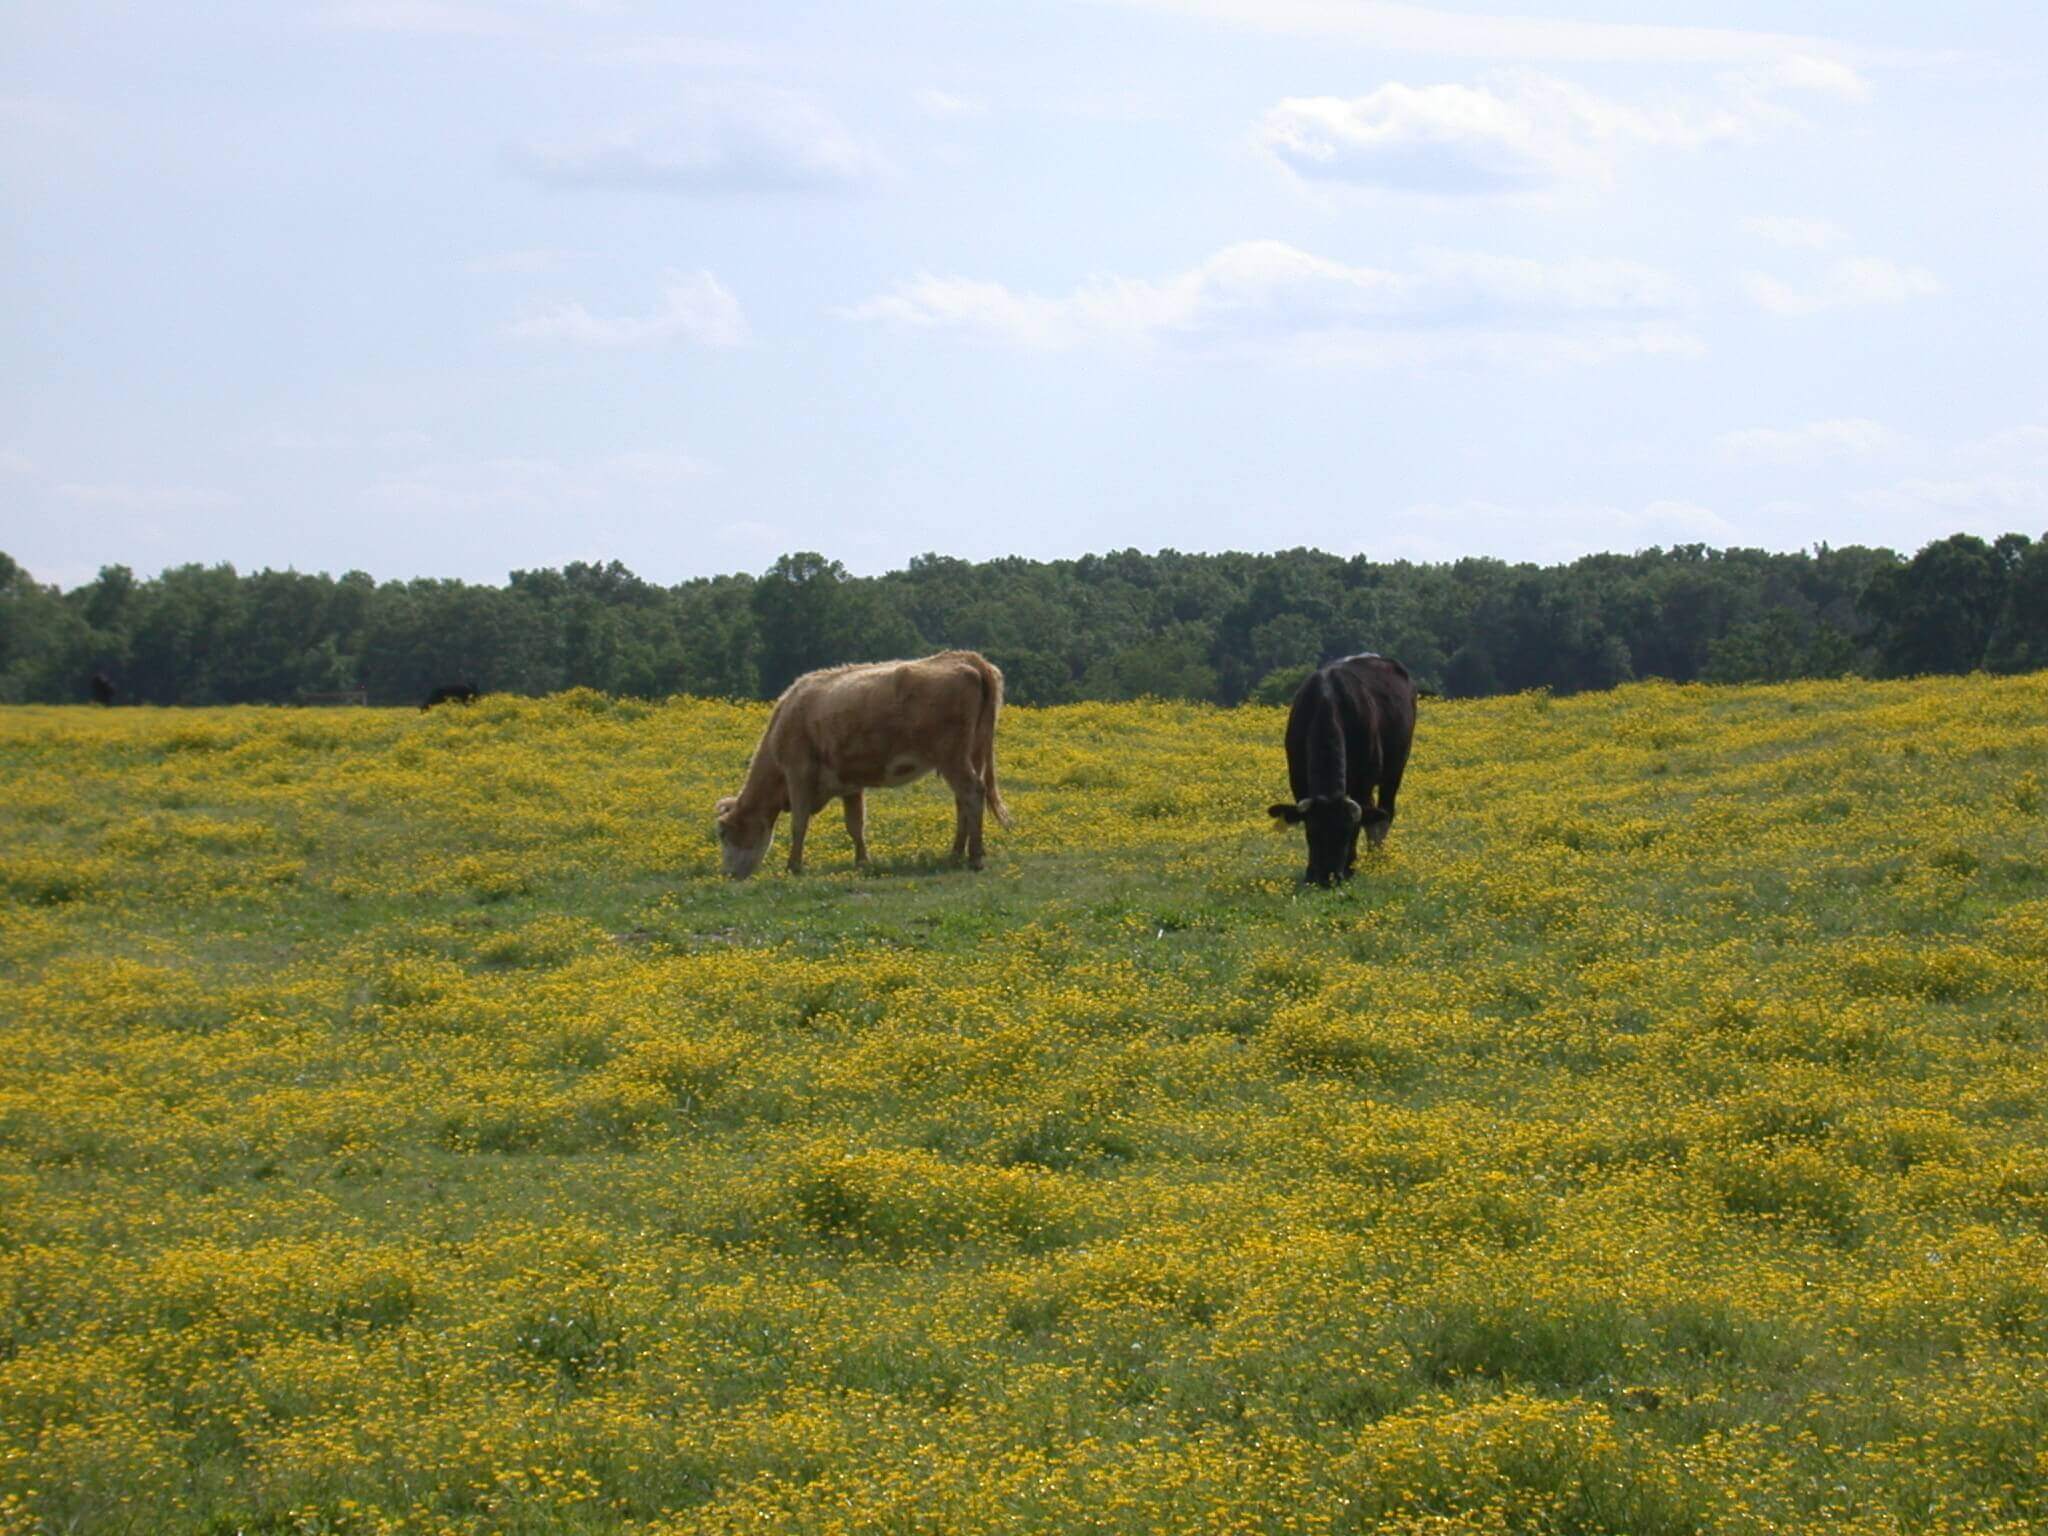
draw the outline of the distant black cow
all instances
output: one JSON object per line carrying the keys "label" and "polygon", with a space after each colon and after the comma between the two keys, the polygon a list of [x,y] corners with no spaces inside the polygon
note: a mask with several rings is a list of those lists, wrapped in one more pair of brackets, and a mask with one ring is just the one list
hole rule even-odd
{"label": "distant black cow", "polygon": [[475,684],[446,684],[436,687],[420,705],[420,710],[424,712],[437,705],[449,702],[459,702],[465,705],[472,703],[481,694]]}
{"label": "distant black cow", "polygon": [[1417,692],[1404,666],[1390,659],[1367,653],[1322,666],[1303,683],[1293,702],[1285,738],[1293,803],[1272,805],[1269,813],[1281,822],[1304,826],[1309,858],[1305,880],[1325,886],[1351,877],[1361,829],[1375,848],[1384,840],[1395,814],[1395,801],[1411,748]]}
{"label": "distant black cow", "polygon": [[88,687],[90,696],[95,703],[104,706],[112,705],[116,696],[116,687],[103,673],[95,672],[89,679]]}

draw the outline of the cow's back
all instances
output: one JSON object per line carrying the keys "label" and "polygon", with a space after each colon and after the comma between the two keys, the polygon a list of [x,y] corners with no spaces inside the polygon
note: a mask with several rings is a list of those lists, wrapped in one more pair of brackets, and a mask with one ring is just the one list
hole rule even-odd
{"label": "cow's back", "polygon": [[1415,687],[1405,667],[1390,658],[1362,654],[1321,667],[1304,682],[1292,705],[1286,735],[1291,787],[1297,799],[1341,793],[1365,803],[1372,787],[1389,776],[1398,781],[1412,742],[1416,710]]}
{"label": "cow's back", "polygon": [[880,785],[901,780],[889,765],[912,758],[926,768],[964,752],[982,701],[983,678],[968,653],[949,652],[918,660],[852,664],[805,674],[786,690],[770,726],[778,756],[788,763],[794,758],[818,764],[848,784]]}
{"label": "cow's back", "polygon": [[1416,715],[1416,691],[1406,667],[1388,657],[1361,654],[1333,664],[1326,670],[1344,705],[1348,757],[1351,765],[1349,789],[1356,799],[1360,789],[1383,781],[1390,774],[1397,780],[1411,748]]}

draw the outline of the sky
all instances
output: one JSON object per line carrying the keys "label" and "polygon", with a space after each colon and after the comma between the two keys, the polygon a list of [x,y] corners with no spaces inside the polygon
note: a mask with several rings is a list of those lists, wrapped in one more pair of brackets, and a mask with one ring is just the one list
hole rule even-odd
{"label": "sky", "polygon": [[1464,5],[1338,0],[886,0],[854,5],[576,0],[11,0],[0,12],[0,547],[41,579],[73,587],[113,562],[148,574],[184,562],[502,581],[509,570],[615,558],[656,582],[768,567],[780,552],[815,549],[871,574],[924,554],[1050,558],[1115,549],[1321,549],[1382,559],[1538,559],[1684,543],[1790,548],[2048,529],[2048,92],[2048,9],[2012,0],[1686,0]]}

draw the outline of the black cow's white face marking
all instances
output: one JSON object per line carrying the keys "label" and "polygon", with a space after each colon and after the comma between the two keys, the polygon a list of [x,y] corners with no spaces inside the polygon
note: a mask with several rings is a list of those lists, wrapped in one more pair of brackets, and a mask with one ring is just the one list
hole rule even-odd
{"label": "black cow's white face marking", "polygon": [[1310,800],[1302,821],[1306,836],[1309,860],[1305,878],[1311,884],[1328,885],[1349,877],[1353,863],[1361,811],[1357,803],[1344,795]]}
{"label": "black cow's white face marking", "polygon": [[1303,827],[1308,849],[1308,865],[1303,878],[1306,883],[1328,886],[1349,878],[1355,864],[1357,842],[1362,826],[1377,833],[1389,818],[1385,812],[1365,809],[1347,795],[1308,797],[1292,805],[1282,804],[1271,806],[1268,813],[1278,820]]}

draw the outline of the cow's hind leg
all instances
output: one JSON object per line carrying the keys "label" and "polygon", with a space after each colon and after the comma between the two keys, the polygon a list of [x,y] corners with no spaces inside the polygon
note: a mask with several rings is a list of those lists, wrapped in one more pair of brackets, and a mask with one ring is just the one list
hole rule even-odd
{"label": "cow's hind leg", "polygon": [[1393,815],[1393,800],[1382,788],[1379,800],[1379,809],[1384,812],[1384,816],[1375,820],[1367,832],[1369,846],[1376,849],[1383,844],[1390,829]]}
{"label": "cow's hind leg", "polygon": [[864,835],[865,823],[865,808],[864,793],[857,790],[843,797],[843,802],[846,826],[853,844],[856,867],[864,866],[867,862],[867,848]]}
{"label": "cow's hind leg", "polygon": [[1367,831],[1370,847],[1376,848],[1383,844],[1391,828],[1395,812],[1395,801],[1403,776],[1408,753],[1405,747],[1394,753],[1390,753],[1383,765],[1376,791],[1377,809],[1383,813]]}
{"label": "cow's hind leg", "polygon": [[964,853],[969,868],[980,871],[984,862],[983,828],[986,793],[978,775],[969,766],[945,773],[946,781],[954,793],[956,802],[956,832],[951,855],[957,861]]}

